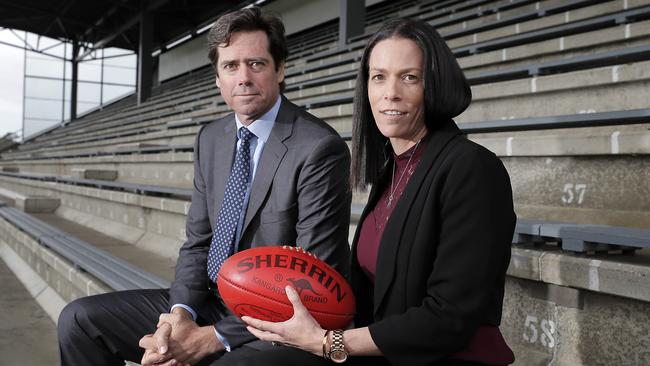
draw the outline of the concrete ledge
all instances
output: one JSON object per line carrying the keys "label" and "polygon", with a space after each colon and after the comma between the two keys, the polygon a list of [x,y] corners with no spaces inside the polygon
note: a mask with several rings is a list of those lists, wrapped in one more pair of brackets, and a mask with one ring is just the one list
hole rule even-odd
{"label": "concrete ledge", "polygon": [[[608,84],[596,85],[589,85],[543,92],[537,89],[533,92],[522,90],[531,86],[524,83],[536,85],[535,78],[516,81],[521,84],[517,88],[513,86],[511,95],[477,97],[466,111],[454,120],[459,123],[482,121],[516,119],[521,118],[579,114],[592,112],[604,112],[642,108],[647,108],[647,101],[642,98],[642,93],[648,89],[649,80],[644,80],[640,77],[637,79],[625,82],[612,82]],[[509,86],[484,84],[495,90],[507,90]],[[561,74],[564,79],[572,80],[573,74]],[[610,77],[617,72],[610,70]],[[532,116],[531,111],[536,111]]]}
{"label": "concrete ledge", "polygon": [[[192,152],[168,152],[160,154],[134,154],[111,156],[102,156],[82,158],[46,159],[19,162],[21,169],[30,171],[59,176],[85,177],[91,179],[113,180],[119,182],[158,185],[162,182],[171,187],[192,188],[193,174]],[[76,169],[86,170],[86,173],[81,172]]]}
{"label": "concrete ledge", "polygon": [[58,294],[17,254],[6,244],[0,240],[0,256],[11,270],[25,287],[32,296],[54,322],[56,324],[60,313],[67,302]]}
{"label": "concrete ledge", "polygon": [[72,168],[72,173],[75,178],[86,179],[100,180],[113,181],[117,179],[118,175],[117,170],[95,169]]}
{"label": "concrete ledge", "polygon": [[112,237],[160,254],[175,261],[180,245],[186,240],[185,225],[185,218],[190,206],[190,202],[166,198],[143,196],[126,192],[113,191],[48,182],[30,181],[4,177],[0,177],[0,184],[9,188],[37,194],[55,195],[61,199],[61,205],[56,211],[56,215],[90,228]]}
{"label": "concrete ledge", "polygon": [[[650,164],[650,155],[646,154],[631,155],[625,154],[611,155],[572,156],[502,156],[501,159],[510,175],[517,215],[521,218],[531,218],[550,221],[565,221],[584,224],[617,226],[637,228],[650,228],[650,187],[646,173]],[[645,132],[641,131],[637,134],[650,140],[650,132],[645,125]],[[588,140],[583,138],[582,143],[588,146]],[[529,149],[534,150],[534,145],[530,144]]]}
{"label": "concrete ledge", "polygon": [[507,277],[502,320],[500,328],[509,345],[514,351],[516,359],[515,366],[548,365],[561,366],[602,365],[633,366],[650,364],[650,351],[647,346],[650,332],[650,306],[648,302],[624,298],[586,290],[581,290],[511,277]]}
{"label": "concrete ledge", "polygon": [[511,254],[511,261],[507,273],[509,276],[537,281],[541,280],[540,257],[544,252],[532,249],[525,249],[513,248]]}
{"label": "concrete ledge", "polygon": [[619,156],[625,154],[650,154],[650,134],[647,123],[634,125],[591,127],[545,130],[504,132],[494,133],[472,134],[468,136],[471,140],[484,146],[499,156],[562,157],[567,156],[588,155]]}
{"label": "concrete ledge", "polygon": [[61,310],[66,303],[79,297],[108,292],[110,288],[93,277],[77,269],[73,265],[50,250],[42,246],[33,239],[3,219],[0,219],[0,254],[8,265],[48,314],[56,322]]}
{"label": "concrete ledge", "polygon": [[558,250],[552,251],[517,247],[513,247],[511,262],[507,274],[512,277],[530,280],[567,287],[590,290],[604,294],[613,295],[650,302],[650,261],[647,257],[615,255],[609,256],[590,256],[578,255]]}
{"label": "concrete ledge", "polygon": [[23,211],[29,213],[52,213],[59,207],[60,203],[60,199],[44,196],[30,196],[22,198],[16,200],[16,206]]}
{"label": "concrete ledge", "polygon": [[60,199],[52,197],[39,195],[24,195],[18,192],[3,188],[0,187],[0,195],[7,197],[13,200],[17,208],[18,208],[27,213],[52,213],[60,206]]}
{"label": "concrete ledge", "polygon": [[[155,234],[148,231],[138,240],[135,242],[135,246],[156,254],[165,258],[173,259],[174,264],[178,256],[179,250],[183,243],[183,241],[176,238],[170,238],[170,236]],[[180,228],[183,232],[182,235],[185,235],[185,228]]]}
{"label": "concrete ledge", "polygon": [[157,162],[161,163],[182,162],[193,162],[193,152],[163,152],[165,153],[145,154],[107,155],[102,156],[80,157],[72,157],[54,158],[34,160],[24,160],[17,162],[22,165],[37,165],[57,165],[62,164],[77,167],[81,165],[88,165],[89,169],[93,169],[92,164],[100,164],[107,167],[107,164],[126,163],[138,163]]}
{"label": "concrete ledge", "polygon": [[548,205],[515,203],[515,210],[519,218],[527,218],[541,220],[571,222],[584,224],[605,225],[627,227],[647,228],[650,227],[650,211],[640,211],[617,210],[610,208],[593,208],[567,207]]}
{"label": "concrete ledge", "polygon": [[116,152],[124,151],[128,151],[135,148],[138,149],[138,148],[159,147],[163,147],[167,146],[163,144],[159,144],[144,142],[137,142],[139,143],[130,144],[126,144],[117,146],[115,149]]}
{"label": "concrete ledge", "polygon": [[[189,212],[190,202],[183,200],[147,196],[126,192],[107,190],[97,188],[71,185],[53,182],[43,182],[18,178],[0,177],[0,182],[5,187],[9,187],[15,189],[19,186],[24,191],[34,192],[33,195],[44,195],[53,192],[52,194],[63,198],[66,193],[75,196],[99,199],[125,205],[146,208],[185,215]],[[63,205],[67,201],[63,199]]]}
{"label": "concrete ledge", "polygon": [[11,156],[18,157],[27,157],[33,159],[37,159],[47,157],[57,157],[57,155],[82,154],[94,155],[100,152],[114,153],[118,147],[127,144],[132,144],[141,143],[150,146],[166,146],[178,144],[192,144],[200,127],[196,126],[192,127],[154,132],[132,136],[106,139],[101,141],[85,142],[81,142],[73,144],[46,148],[33,152],[24,154],[16,154]]}
{"label": "concrete ledge", "polygon": [[12,190],[0,187],[0,195],[11,199],[15,201],[22,198],[23,200],[26,196],[24,195],[19,193]]}
{"label": "concrete ledge", "polygon": [[622,262],[618,260],[604,258],[600,259],[592,259],[585,257],[575,257],[564,253],[560,254],[548,253],[540,258],[542,270],[542,281],[559,285],[591,290],[596,292],[615,295],[650,302],[650,266]]}

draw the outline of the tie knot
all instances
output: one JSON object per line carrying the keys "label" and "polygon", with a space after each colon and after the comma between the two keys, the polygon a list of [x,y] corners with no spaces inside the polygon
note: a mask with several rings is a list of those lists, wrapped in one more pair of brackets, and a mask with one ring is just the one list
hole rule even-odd
{"label": "tie knot", "polygon": [[249,131],[246,127],[241,127],[240,130],[240,138],[242,142],[248,142],[253,135],[253,133]]}

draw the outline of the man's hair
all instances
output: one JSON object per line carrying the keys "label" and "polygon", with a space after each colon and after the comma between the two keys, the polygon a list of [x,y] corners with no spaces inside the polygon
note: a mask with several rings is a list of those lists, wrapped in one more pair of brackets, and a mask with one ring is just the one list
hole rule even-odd
{"label": "man's hair", "polygon": [[428,24],[422,21],[409,19],[396,19],[387,22],[369,39],[362,56],[357,77],[354,100],[353,119],[351,184],[355,188],[361,188],[378,183],[382,170],[386,163],[387,156],[385,149],[388,139],[381,134],[374,119],[368,97],[369,61],[373,49],[381,41],[392,38],[412,40],[418,45],[423,54],[424,110],[424,122],[430,132],[436,130],[437,126],[463,112],[470,104],[472,96],[470,87],[454,55],[438,32]]}
{"label": "man's hair", "polygon": [[[283,64],[288,56],[288,49],[285,36],[285,29],[283,23],[278,17],[262,13],[260,7],[252,7],[233,11],[222,16],[215,22],[208,35],[209,58],[218,76],[218,70],[217,66],[218,58],[218,49],[220,45],[228,46],[233,33],[238,32],[264,31],[267,35],[269,46],[269,53],[272,55],[276,70]],[[280,85],[280,91],[284,91],[285,85],[284,80]]]}

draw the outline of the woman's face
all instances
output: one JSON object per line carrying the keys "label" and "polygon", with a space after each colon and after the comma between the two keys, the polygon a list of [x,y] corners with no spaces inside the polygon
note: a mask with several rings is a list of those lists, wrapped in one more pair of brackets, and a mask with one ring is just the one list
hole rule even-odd
{"label": "woman's face", "polygon": [[402,38],[389,38],[377,43],[371,52],[368,64],[369,68],[368,97],[372,112],[378,128],[382,134],[393,142],[397,140],[406,140],[415,141],[421,137],[426,130],[424,119],[424,93],[423,70],[423,57],[421,49],[413,40]]}

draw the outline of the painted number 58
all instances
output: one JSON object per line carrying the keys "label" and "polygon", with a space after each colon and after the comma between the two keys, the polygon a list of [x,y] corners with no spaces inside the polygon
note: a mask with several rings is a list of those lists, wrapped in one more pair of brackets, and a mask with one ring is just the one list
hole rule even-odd
{"label": "painted number 58", "polygon": [[556,327],[553,321],[545,319],[543,319],[539,323],[537,316],[527,315],[525,322],[523,336],[524,340],[532,344],[533,344],[539,341],[544,347],[553,348],[555,345],[554,335]]}

